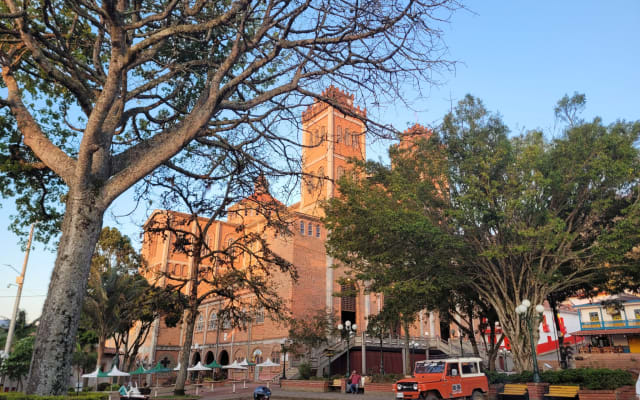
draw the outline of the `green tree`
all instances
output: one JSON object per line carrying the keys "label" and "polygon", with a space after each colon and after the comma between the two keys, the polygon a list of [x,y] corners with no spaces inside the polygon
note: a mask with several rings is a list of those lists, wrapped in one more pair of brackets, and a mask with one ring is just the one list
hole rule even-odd
{"label": "green tree", "polygon": [[[327,244],[328,252],[342,262],[359,281],[366,283],[366,291],[384,294],[384,312],[397,318],[405,333],[405,349],[409,351],[409,327],[420,310],[436,308],[442,287],[448,287],[451,255],[459,250],[458,244],[442,229],[446,200],[444,176],[445,166],[442,148],[436,137],[412,141],[412,146],[398,146],[390,149],[391,167],[373,162],[355,164],[356,171],[353,177],[344,177],[339,182],[340,196],[332,199],[326,204],[325,222],[330,234]],[[412,370],[406,361],[405,372]]]}
{"label": "green tree", "polygon": [[259,145],[269,150],[269,157],[255,160],[265,170],[277,170],[280,176],[296,175],[297,155],[292,146],[299,141],[288,127],[279,130],[280,121],[290,125],[291,117],[313,99],[327,99],[319,90],[330,83],[346,86],[368,98],[393,97],[398,93],[399,82],[431,82],[431,71],[452,65],[440,58],[441,23],[458,5],[455,0],[394,2],[303,2],[234,0],[226,1],[95,1],[51,2],[35,5],[4,0],[1,9],[3,29],[0,35],[3,92],[1,116],[2,196],[15,197],[20,211],[14,229],[26,221],[42,220],[37,231],[61,232],[52,279],[34,349],[35,356],[26,392],[44,395],[64,393],[79,320],[76,311],[83,305],[92,254],[99,236],[105,211],[116,198],[161,165],[189,175],[194,160],[174,158],[182,152],[218,154],[222,158]]}
{"label": "green tree", "polygon": [[4,360],[0,366],[0,373],[4,376],[6,376],[13,380],[18,381],[18,388],[22,388],[22,378],[28,374],[33,350],[34,339],[33,335],[17,340],[8,358]]}
{"label": "green tree", "polygon": [[[447,151],[450,206],[447,221],[469,250],[456,260],[458,264],[470,266],[466,270],[472,286],[497,312],[502,328],[510,339],[517,369],[531,369],[530,344],[524,323],[513,310],[524,299],[528,299],[535,305],[543,302],[551,294],[593,279],[608,265],[611,272],[621,272],[629,263],[620,257],[627,250],[603,251],[608,241],[601,240],[633,222],[627,215],[637,207],[638,150],[634,147],[640,132],[640,124],[620,121],[606,127],[598,117],[591,122],[580,122],[572,110],[564,114],[570,123],[562,136],[547,142],[541,132],[531,132],[509,139],[507,128],[497,115],[490,114],[478,99],[467,95],[445,119],[438,130]],[[583,98],[575,97],[561,102],[560,107],[581,107]],[[625,248],[632,251],[630,242]]]}

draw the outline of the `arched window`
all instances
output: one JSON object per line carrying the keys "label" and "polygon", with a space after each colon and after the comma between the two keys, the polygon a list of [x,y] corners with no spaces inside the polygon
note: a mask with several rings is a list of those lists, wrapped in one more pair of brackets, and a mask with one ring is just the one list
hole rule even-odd
{"label": "arched window", "polygon": [[280,352],[278,351],[273,351],[271,354],[271,358],[272,362],[279,364],[280,362]]}
{"label": "arched window", "polygon": [[325,140],[326,140],[326,135],[327,131],[326,126],[322,126],[320,129],[320,135],[318,143],[320,144],[321,143]]}
{"label": "arched window", "polygon": [[320,238],[321,234],[321,229],[319,224],[317,224],[316,227],[316,237],[319,238]]}
{"label": "arched window", "polygon": [[309,236],[313,236],[313,227],[312,223],[308,223],[308,227],[307,234]]}
{"label": "arched window", "polygon": [[305,225],[304,221],[301,220],[300,223],[300,234],[304,235],[305,231]]}
{"label": "arched window", "polygon": [[316,128],[313,132],[313,134],[311,136],[311,145],[314,146],[317,144],[318,135],[318,131]]}
{"label": "arched window", "polygon": [[344,177],[345,169],[343,167],[339,166],[337,169],[337,173],[336,177],[338,181],[343,175]]}
{"label": "arched window", "polygon": [[198,332],[202,331],[204,326],[204,318],[202,314],[199,314],[196,321],[195,327],[195,331]]}
{"label": "arched window", "polygon": [[349,129],[345,129],[344,139],[345,143],[345,145],[350,146],[351,144],[351,134]]}
{"label": "arched window", "polygon": [[255,321],[257,324],[264,323],[265,315],[264,309],[263,307],[259,307],[256,312],[255,319]]}
{"label": "arched window", "polygon": [[216,330],[217,328],[217,313],[214,311],[213,310],[210,314],[208,322],[208,330]]}
{"label": "arched window", "polygon": [[342,127],[340,126],[338,126],[337,129],[335,141],[336,143],[340,143],[342,140]]}
{"label": "arched window", "polygon": [[225,317],[223,320],[222,324],[222,328],[226,330],[230,329],[231,327],[231,319],[230,321],[229,317]]}

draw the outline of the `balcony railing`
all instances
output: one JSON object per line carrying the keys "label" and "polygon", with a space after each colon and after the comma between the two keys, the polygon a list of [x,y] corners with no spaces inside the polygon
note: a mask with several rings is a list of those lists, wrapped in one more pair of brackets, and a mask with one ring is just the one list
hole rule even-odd
{"label": "balcony railing", "polygon": [[581,330],[613,329],[628,328],[633,328],[635,327],[640,328],[640,319],[623,319],[619,320],[605,321],[601,321],[581,322]]}

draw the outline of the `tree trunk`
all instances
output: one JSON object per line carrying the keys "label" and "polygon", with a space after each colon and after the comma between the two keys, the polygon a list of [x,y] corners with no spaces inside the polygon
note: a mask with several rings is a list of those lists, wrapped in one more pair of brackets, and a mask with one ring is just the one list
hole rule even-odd
{"label": "tree trunk", "polygon": [[105,346],[106,338],[101,337],[98,344],[97,353],[96,368],[101,368],[101,364],[104,357]]}
{"label": "tree trunk", "polygon": [[27,394],[50,395],[61,395],[67,392],[72,356],[74,350],[77,330],[87,286],[91,260],[102,226],[104,210],[96,206],[97,195],[93,189],[80,192],[71,189],[68,194],[66,211],[62,226],[62,234],[58,248],[56,261],[37,332],[26,390]]}
{"label": "tree trunk", "polygon": [[556,330],[558,344],[558,348],[560,353],[560,365],[563,370],[568,368],[567,356],[567,352],[564,346],[564,335],[561,329],[558,313],[557,306],[557,302],[553,295],[549,295],[548,299],[552,310],[553,318]]}
{"label": "tree trunk", "polygon": [[187,369],[189,365],[190,351],[192,343],[194,329],[197,312],[197,302],[188,308],[185,312],[185,316],[184,320],[185,326],[185,336],[183,345],[181,350],[179,363],[181,367],[178,372],[174,389],[174,395],[178,396],[186,394],[184,390],[187,376]]}
{"label": "tree trunk", "polygon": [[410,334],[409,330],[410,324],[406,320],[402,322],[405,334],[405,351],[406,357],[405,364],[403,368],[403,375],[409,375],[412,370],[411,360],[410,345]]}

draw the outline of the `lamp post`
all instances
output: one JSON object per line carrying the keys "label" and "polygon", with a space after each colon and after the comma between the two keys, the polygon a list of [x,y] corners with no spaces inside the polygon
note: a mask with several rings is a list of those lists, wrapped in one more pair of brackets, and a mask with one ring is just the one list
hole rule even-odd
{"label": "lamp post", "polygon": [[347,343],[347,353],[346,351],[347,359],[347,369],[346,376],[349,376],[350,370],[350,358],[349,354],[350,346],[350,336],[356,333],[357,327],[356,323],[352,324],[348,319],[344,324],[339,324],[337,327],[341,334],[342,338],[345,338]]}
{"label": "lamp post", "polygon": [[415,366],[414,357],[415,350],[417,349],[418,345],[418,343],[414,341],[413,340],[410,344],[410,363],[412,367],[411,366],[413,372]]}
{"label": "lamp post", "polygon": [[537,323],[538,318],[544,311],[543,305],[539,304],[532,308],[530,300],[524,299],[521,304],[516,307],[515,311],[520,317],[525,319],[529,333],[532,354],[533,362],[533,379],[535,383],[540,383],[541,380],[537,363],[536,345],[534,342],[533,329],[531,320],[535,318]]}
{"label": "lamp post", "polygon": [[282,379],[287,379],[286,376],[286,355],[288,351],[289,353],[290,347],[291,346],[287,346],[287,340],[285,339],[284,338],[281,344],[281,351],[283,355],[283,364]]}
{"label": "lamp post", "polygon": [[[14,303],[14,307],[11,321],[6,340],[4,353],[6,358],[9,355],[11,348],[19,306],[26,270],[30,252],[34,229],[36,223],[34,221],[31,225],[26,251],[21,273],[16,279],[18,286],[16,297]],[[8,264],[2,264],[9,267],[17,272],[17,270],[12,266]]]}

